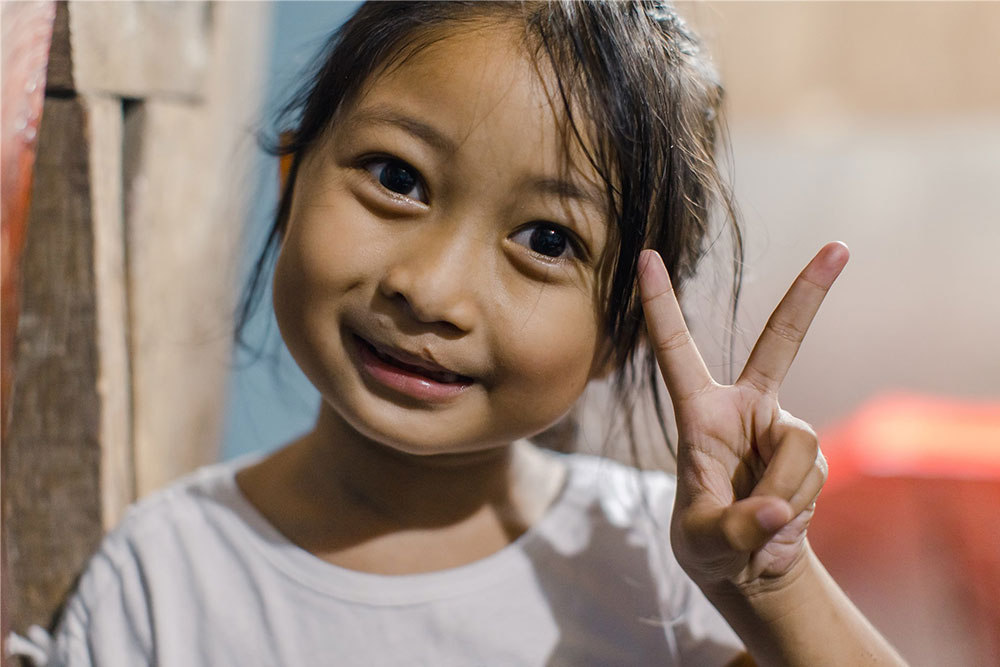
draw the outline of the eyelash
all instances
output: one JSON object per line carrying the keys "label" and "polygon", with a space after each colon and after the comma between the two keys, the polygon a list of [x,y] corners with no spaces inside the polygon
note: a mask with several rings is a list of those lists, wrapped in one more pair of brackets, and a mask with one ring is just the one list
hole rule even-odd
{"label": "eyelash", "polygon": [[[530,252],[535,258],[548,263],[556,263],[574,260],[585,260],[587,255],[585,246],[574,232],[559,224],[545,221],[534,221],[519,228],[510,238]],[[426,205],[428,201],[427,188],[419,171],[403,160],[386,155],[375,155],[363,158],[359,164],[371,177],[377,186],[388,193],[390,197],[417,201]],[[530,247],[531,235],[523,243],[513,240],[527,232],[540,229],[557,232],[565,237],[566,249],[572,253],[569,257],[547,255]],[[381,165],[387,167],[392,166],[400,168],[412,174],[414,182],[412,187],[420,190],[423,197],[415,197],[391,189],[382,182],[383,171],[379,175],[374,168]]]}

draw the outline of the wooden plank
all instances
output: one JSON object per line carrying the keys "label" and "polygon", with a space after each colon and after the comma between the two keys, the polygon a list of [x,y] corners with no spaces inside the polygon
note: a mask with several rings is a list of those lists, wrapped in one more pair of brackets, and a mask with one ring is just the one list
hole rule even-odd
{"label": "wooden plank", "polygon": [[205,0],[195,0],[188,2],[107,2],[75,1],[69,2],[69,18],[73,55],[73,74],[77,92],[113,94],[124,98],[167,97],[195,100],[203,98],[206,72],[211,60],[211,45],[213,25],[213,5]]}
{"label": "wooden plank", "polygon": [[85,112],[80,100],[49,98],[44,103],[23,265],[21,303],[11,417],[3,449],[3,528],[8,560],[6,596],[13,630],[23,632],[30,623],[50,624],[54,612],[70,588],[75,576],[102,536],[100,492],[100,398],[97,391],[98,357],[95,333],[94,261]]}
{"label": "wooden plank", "polygon": [[238,258],[241,254],[242,230],[255,147],[252,135],[266,53],[249,45],[264,43],[269,10],[263,3],[222,3],[215,6],[211,63],[206,73],[206,94],[198,105],[175,99],[150,98],[132,108],[125,123],[125,201],[129,273],[128,277],[133,387],[133,420],[137,495],[142,496],[197,466],[217,460],[221,438],[231,350],[231,332]]}
{"label": "wooden plank", "polygon": [[64,0],[56,2],[56,11],[53,26],[53,31],[46,77],[46,91],[53,92],[71,91],[74,89],[72,73],[72,58],[69,31],[69,13],[67,4]]}
{"label": "wooden plank", "polygon": [[129,263],[130,325],[133,355],[135,459],[138,493],[142,495],[197,466],[217,460],[229,360],[229,311],[235,244],[231,221],[223,213],[224,189],[216,147],[206,133],[212,129],[203,109],[170,102],[148,102],[129,122],[141,125],[141,148],[131,139],[126,141],[129,153],[138,152],[136,171],[125,176]]}
{"label": "wooden plank", "polygon": [[[44,1],[31,3],[5,3],[0,6],[0,62],[3,106],[0,110],[0,153],[2,157],[0,195],[0,273],[0,389],[0,445],[6,435],[10,390],[13,379],[15,340],[19,308],[20,267],[28,215],[39,122],[43,105],[48,60],[56,11],[55,2]],[[9,629],[6,540],[0,539],[0,647],[5,649]],[[2,515],[0,511],[0,535],[3,535]]]}
{"label": "wooden plank", "polygon": [[82,101],[87,111],[91,183],[95,283],[98,362],[97,389],[100,398],[101,500],[103,527],[108,530],[118,523],[126,507],[135,497],[131,423],[131,384],[127,326],[128,322],[126,289],[125,238],[122,204],[123,144],[123,104],[117,97],[85,96]]}

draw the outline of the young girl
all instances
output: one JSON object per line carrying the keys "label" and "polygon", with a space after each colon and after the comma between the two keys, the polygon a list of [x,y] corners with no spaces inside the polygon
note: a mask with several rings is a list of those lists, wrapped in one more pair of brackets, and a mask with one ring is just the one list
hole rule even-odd
{"label": "young girl", "polygon": [[[735,385],[716,384],[691,340],[672,288],[691,275],[705,248],[710,207],[721,193],[713,153],[720,89],[697,43],[672,10],[657,3],[431,3],[367,3],[336,35],[315,75],[293,106],[301,115],[281,146],[288,169],[269,249],[280,248],[273,279],[274,306],[282,337],[323,400],[314,430],[270,456],[212,466],[137,504],[95,555],[67,606],[51,650],[53,663],[75,665],[717,665],[747,662],[800,665],[894,663],[901,661],[831,581],[809,548],[805,533],[827,471],[812,430],[778,406],[777,390],[824,295],[848,259],[845,246],[829,244],[810,262],[778,306]],[[590,380],[614,375],[626,406],[644,355],[654,353],[666,382],[678,426],[677,479],[586,456],[547,453],[526,441],[566,416]]]}

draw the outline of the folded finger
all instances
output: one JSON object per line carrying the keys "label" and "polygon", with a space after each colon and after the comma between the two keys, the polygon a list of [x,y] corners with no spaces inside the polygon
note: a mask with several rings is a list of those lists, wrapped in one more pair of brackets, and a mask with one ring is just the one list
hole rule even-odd
{"label": "folded finger", "polygon": [[777,441],[767,463],[763,474],[751,493],[751,496],[770,496],[779,498],[792,504],[797,513],[802,510],[793,502],[806,480],[820,467],[825,474],[825,462],[820,451],[818,438],[813,430],[804,422],[784,413],[780,419],[780,423],[773,428],[776,432]]}
{"label": "folded finger", "polygon": [[772,497],[752,496],[724,507],[707,507],[693,508],[684,517],[684,529],[695,550],[703,554],[723,554],[729,552],[752,552],[762,547],[796,515],[786,501]]}
{"label": "folded finger", "polygon": [[825,462],[820,454],[820,462],[807,475],[802,484],[796,492],[788,502],[792,508],[793,513],[797,515],[811,506],[815,503],[827,479],[827,470]]}

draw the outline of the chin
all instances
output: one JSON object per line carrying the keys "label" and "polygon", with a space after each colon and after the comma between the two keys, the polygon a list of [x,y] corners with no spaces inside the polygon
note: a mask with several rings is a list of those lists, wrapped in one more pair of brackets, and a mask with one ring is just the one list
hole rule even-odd
{"label": "chin", "polygon": [[336,413],[347,428],[365,441],[406,455],[423,457],[428,456],[476,453],[504,446],[523,436],[491,433],[487,429],[475,428],[459,415],[450,415],[445,412],[429,412],[409,409],[398,405],[381,406],[371,405],[366,409],[353,410],[349,408],[328,405]]}

